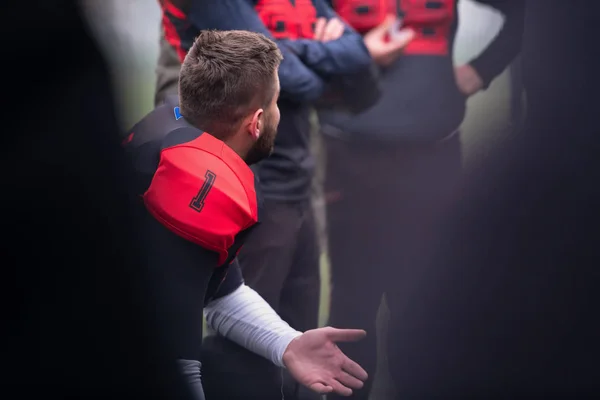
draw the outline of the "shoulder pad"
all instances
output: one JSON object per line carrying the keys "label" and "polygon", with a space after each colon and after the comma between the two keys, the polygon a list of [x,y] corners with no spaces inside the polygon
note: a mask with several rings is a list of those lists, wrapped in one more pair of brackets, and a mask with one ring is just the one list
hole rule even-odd
{"label": "shoulder pad", "polygon": [[145,204],[150,213],[166,227],[178,235],[203,247],[219,254],[219,263],[223,263],[227,258],[229,249],[233,244],[237,234],[256,223],[258,219],[257,198],[253,173],[240,157],[221,141],[206,133],[190,141],[166,147],[161,151],[159,164],[148,189],[143,195]]}

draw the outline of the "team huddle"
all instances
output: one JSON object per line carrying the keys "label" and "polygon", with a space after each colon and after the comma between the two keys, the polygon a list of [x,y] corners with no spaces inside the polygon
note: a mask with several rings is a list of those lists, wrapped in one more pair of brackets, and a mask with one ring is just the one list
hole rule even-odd
{"label": "team huddle", "polygon": [[[460,163],[457,128],[464,113],[464,98],[486,87],[514,56],[512,49],[501,56],[484,55],[449,76],[447,63],[455,29],[456,1],[438,1],[430,14],[423,16],[416,1],[348,1],[298,0],[294,1],[248,0],[188,1],[165,0],[161,3],[166,44],[180,61],[175,93],[165,94],[155,108],[129,131],[124,144],[137,173],[133,187],[139,196],[139,223],[145,232],[160,239],[161,272],[173,287],[173,303],[181,317],[171,328],[178,338],[178,361],[198,399],[234,398],[234,394],[223,395],[230,368],[256,392],[246,398],[280,398],[285,386],[292,387],[289,398],[310,399],[312,394],[303,394],[299,384],[317,394],[368,396],[372,366],[364,367],[362,351],[344,351],[351,342],[373,343],[374,331],[347,314],[362,314],[354,305],[363,300],[353,289],[364,283],[352,264],[387,264],[387,260],[372,259],[370,254],[386,257],[378,248],[390,235],[382,227],[386,217],[372,212],[365,221],[346,218],[364,199],[363,187],[352,163],[372,151],[383,170],[393,167],[384,162],[401,156],[414,164],[434,157],[450,161],[431,173],[451,183]],[[345,267],[354,280],[332,297],[331,327],[318,328],[319,253],[314,218],[308,202],[315,161],[309,150],[309,118],[312,107],[316,107],[331,157],[343,160],[348,169],[328,168],[332,191],[340,191],[342,200],[332,206],[330,248],[333,273]],[[378,108],[406,104],[405,97],[423,89],[414,86],[390,99],[378,76],[384,72],[386,79],[401,72],[397,65],[400,58],[412,59],[401,68],[428,68],[440,79],[451,78],[453,87],[445,96],[412,101],[423,106],[411,120],[389,123],[375,113],[395,114]],[[445,144],[427,147],[410,138],[410,157],[396,149],[392,155],[382,153],[359,137],[369,131],[380,138],[401,132]],[[402,198],[407,210],[401,217],[405,223],[430,215],[429,195],[444,196],[445,187],[437,186],[416,193],[411,201]],[[391,201],[406,188],[388,186],[380,195]],[[425,115],[432,104],[450,111],[436,119]],[[203,342],[203,318],[215,333]],[[373,229],[371,244],[363,227],[381,220]],[[364,255],[350,252],[354,245],[373,252]],[[247,368],[233,366],[241,357],[248,357]],[[417,176],[405,176],[402,182],[413,182]],[[370,308],[363,318],[375,318]],[[269,368],[282,374],[269,375]]]}

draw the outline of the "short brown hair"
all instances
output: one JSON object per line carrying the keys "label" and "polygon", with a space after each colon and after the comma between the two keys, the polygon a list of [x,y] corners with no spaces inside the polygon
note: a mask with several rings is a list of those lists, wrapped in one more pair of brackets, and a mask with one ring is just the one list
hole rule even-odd
{"label": "short brown hair", "polygon": [[230,135],[253,108],[267,107],[273,99],[276,91],[275,78],[282,56],[280,51],[274,42],[262,34],[246,31],[211,31],[200,32],[184,60],[180,71],[179,82],[179,97],[181,114],[189,121],[198,127],[222,139]]}

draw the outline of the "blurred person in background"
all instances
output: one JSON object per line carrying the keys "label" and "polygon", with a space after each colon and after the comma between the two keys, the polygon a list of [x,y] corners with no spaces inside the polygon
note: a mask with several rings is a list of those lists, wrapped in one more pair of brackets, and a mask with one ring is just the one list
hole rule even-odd
{"label": "blurred person in background", "polygon": [[[310,117],[313,105],[318,102],[333,104],[342,100],[349,103],[347,107],[355,112],[373,104],[376,97],[373,91],[378,85],[372,81],[373,62],[361,36],[342,22],[323,0],[270,1],[238,0],[172,1],[160,1],[163,12],[163,27],[164,33],[159,74],[167,68],[165,59],[173,61],[174,53],[182,60],[198,31],[205,29],[242,29],[263,33],[276,41],[283,55],[280,70],[281,94],[278,104],[281,111],[281,120],[273,154],[253,167],[264,195],[265,211],[263,222],[239,253],[239,261],[247,284],[258,292],[296,330],[314,329],[318,324],[320,281],[320,253],[314,216],[310,201],[315,164],[309,141],[311,128]],[[280,398],[282,373],[263,360],[217,335],[206,337],[204,349],[207,374],[206,394],[212,392],[211,383],[222,382],[234,375],[239,385],[227,385],[227,398]],[[282,378],[286,381],[284,392],[287,398],[301,397],[300,389],[285,372]],[[380,52],[398,53],[400,45],[382,42]],[[169,85],[159,84],[157,98],[161,100]],[[370,84],[353,88],[352,96],[346,90],[362,80]],[[163,74],[159,82],[173,81],[172,75]],[[214,389],[223,396],[222,385],[218,383]]]}
{"label": "blurred person in background", "polygon": [[409,255],[412,269],[405,277],[404,289],[391,293],[403,307],[390,315],[389,365],[398,390],[397,399],[600,399],[600,325],[598,321],[600,300],[600,208],[600,157],[600,141],[598,115],[600,108],[600,61],[596,34],[600,20],[600,4],[585,0],[526,1],[525,25],[521,55],[524,88],[527,94],[527,109],[523,129],[499,144],[488,157],[465,169],[454,196],[447,200],[442,217],[428,229],[426,240]]}
{"label": "blurred person in background", "polygon": [[[133,127],[124,144],[131,156],[136,172],[135,191],[138,196],[140,229],[157,244],[149,250],[155,266],[151,271],[171,289],[169,300],[171,306],[165,316],[171,331],[177,339],[177,358],[184,373],[199,399],[205,398],[200,371],[204,311],[207,323],[218,333],[289,372],[298,382],[318,393],[338,392],[347,395],[354,388],[360,388],[367,375],[362,368],[344,356],[333,342],[341,340],[360,340],[366,333],[360,330],[341,330],[330,328],[308,329],[303,333],[284,322],[258,294],[244,283],[236,257],[239,250],[257,231],[263,217],[263,205],[254,175],[249,166],[269,156],[273,149],[280,115],[277,103],[280,89],[277,71],[282,57],[277,45],[263,35],[246,31],[213,31],[201,31],[183,62],[180,74],[179,95],[168,99]],[[227,398],[226,385],[207,398]],[[232,360],[220,360],[226,364]]]}
{"label": "blurred person in background", "polygon": [[[371,52],[380,69],[383,94],[375,106],[357,116],[335,110],[321,110],[319,118],[325,138],[327,166],[325,182],[332,284],[330,323],[334,326],[357,326],[374,333],[377,312],[383,294],[400,290],[405,274],[415,267],[404,257],[418,241],[421,233],[434,219],[438,208],[450,194],[461,172],[461,147],[459,127],[463,121],[467,98],[484,89],[508,66],[519,52],[523,27],[523,0],[481,0],[504,15],[504,25],[498,35],[480,55],[467,64],[454,67],[453,62],[453,46],[458,24],[457,0],[422,1],[418,0],[333,0],[331,5],[343,19],[364,35],[365,43],[400,36],[411,38],[401,54],[389,55]],[[373,378],[376,364],[376,335],[370,335],[364,342],[342,346],[353,357],[360,361]],[[363,390],[354,392],[353,398],[367,400],[371,386],[368,382]],[[388,305],[393,313],[394,298],[388,296]]]}

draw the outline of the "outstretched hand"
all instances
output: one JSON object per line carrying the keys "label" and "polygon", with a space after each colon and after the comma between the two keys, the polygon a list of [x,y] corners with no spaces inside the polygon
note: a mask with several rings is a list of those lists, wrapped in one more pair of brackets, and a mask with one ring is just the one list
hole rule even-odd
{"label": "outstretched hand", "polygon": [[290,342],[283,356],[283,362],[290,373],[298,382],[318,393],[324,394],[334,392],[344,396],[352,396],[352,389],[361,389],[368,376],[367,372],[355,362],[348,358],[337,346],[335,342],[353,342],[363,339],[366,335],[365,330],[347,329],[338,329],[330,327],[326,327],[307,331]]}

